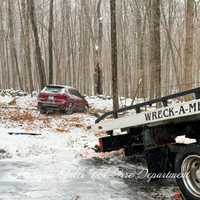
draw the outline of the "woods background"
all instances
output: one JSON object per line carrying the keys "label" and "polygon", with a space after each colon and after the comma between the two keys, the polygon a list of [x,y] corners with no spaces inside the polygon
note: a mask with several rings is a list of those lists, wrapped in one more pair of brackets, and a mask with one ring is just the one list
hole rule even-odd
{"label": "woods background", "polygon": [[[67,84],[78,88],[82,93],[90,95],[99,94],[111,95],[112,91],[111,64],[111,41],[110,0],[0,0],[0,88],[7,88],[22,89],[30,92],[34,90],[38,90],[47,83]],[[137,96],[146,98],[169,94],[173,92],[191,88],[200,85],[200,69],[199,65],[200,53],[200,8],[199,1],[189,0],[116,0],[116,12],[118,72],[118,90],[120,96],[131,97]]]}

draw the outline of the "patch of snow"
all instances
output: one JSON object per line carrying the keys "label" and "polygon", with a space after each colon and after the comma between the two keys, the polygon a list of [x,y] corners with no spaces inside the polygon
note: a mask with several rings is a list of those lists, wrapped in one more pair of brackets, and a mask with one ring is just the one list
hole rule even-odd
{"label": "patch of snow", "polygon": [[184,136],[178,136],[176,139],[176,143],[187,144],[195,143],[197,141],[194,139],[187,138]]}
{"label": "patch of snow", "polygon": [[5,95],[7,96],[0,96],[0,105],[8,105],[10,101],[14,100],[13,99],[13,97],[11,96]]}
{"label": "patch of snow", "polygon": [[16,99],[16,103],[18,107],[28,108],[37,107],[37,96],[33,96],[33,97],[30,95],[28,95],[23,97],[19,97]]}
{"label": "patch of snow", "polygon": [[[107,111],[110,110],[114,110],[112,109],[113,107],[113,102],[111,97],[101,96],[87,96],[86,99],[88,102],[91,108],[92,107],[96,109],[99,109]],[[130,98],[120,97],[119,100],[119,107],[121,108],[126,106],[130,106],[132,102],[132,99]],[[134,104],[141,103],[145,101],[141,98],[137,98],[139,99],[135,99]]]}
{"label": "patch of snow", "polygon": [[96,109],[106,110],[110,110],[112,107],[112,100],[110,99],[104,99],[94,96],[90,96],[92,97],[86,97],[86,99],[88,102],[90,107],[92,107]]}

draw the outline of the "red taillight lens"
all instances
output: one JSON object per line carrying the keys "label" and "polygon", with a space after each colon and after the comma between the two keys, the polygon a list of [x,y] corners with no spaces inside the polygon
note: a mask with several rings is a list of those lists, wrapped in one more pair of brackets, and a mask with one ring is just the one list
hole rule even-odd
{"label": "red taillight lens", "polygon": [[104,148],[104,147],[102,139],[100,137],[99,142],[99,147],[101,151],[102,153]]}
{"label": "red taillight lens", "polygon": [[44,94],[39,94],[38,99],[42,101],[43,101],[47,100],[48,96]]}
{"label": "red taillight lens", "polygon": [[60,99],[65,100],[66,98],[66,96],[62,95],[58,96],[55,98]]}
{"label": "red taillight lens", "polygon": [[55,98],[55,100],[62,101],[63,101],[67,100],[67,96],[65,95],[56,95]]}

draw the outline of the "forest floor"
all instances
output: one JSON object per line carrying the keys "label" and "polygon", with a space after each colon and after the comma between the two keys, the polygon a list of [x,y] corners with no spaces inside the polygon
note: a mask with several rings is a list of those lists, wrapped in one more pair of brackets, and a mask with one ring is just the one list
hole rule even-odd
{"label": "forest floor", "polygon": [[[92,148],[98,143],[98,136],[87,130],[87,127],[93,125],[96,118],[90,114],[78,113],[70,115],[59,114],[43,115],[39,114],[36,108],[37,98],[28,96],[17,97],[5,96],[0,96],[0,196],[0,200],[95,200],[141,200],[146,199],[150,200],[157,199],[172,199],[178,189],[174,181],[162,181],[162,183],[149,184],[145,179],[138,180],[137,174],[145,171],[145,167],[141,164],[135,164],[125,161],[121,152],[105,155],[95,153]],[[112,105],[112,100],[95,97],[88,97],[87,100],[92,108],[100,111],[110,110]],[[17,135],[8,133],[33,133],[37,135]],[[124,176],[125,171],[131,171],[132,176],[128,178]]]}

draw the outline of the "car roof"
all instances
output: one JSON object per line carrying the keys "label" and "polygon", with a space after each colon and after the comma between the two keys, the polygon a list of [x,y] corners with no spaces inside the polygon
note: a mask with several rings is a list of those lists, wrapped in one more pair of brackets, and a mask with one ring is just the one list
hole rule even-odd
{"label": "car roof", "polygon": [[51,84],[47,84],[49,85],[46,85],[46,87],[60,87],[68,89],[75,89],[76,91],[76,89],[70,86],[64,85]]}

